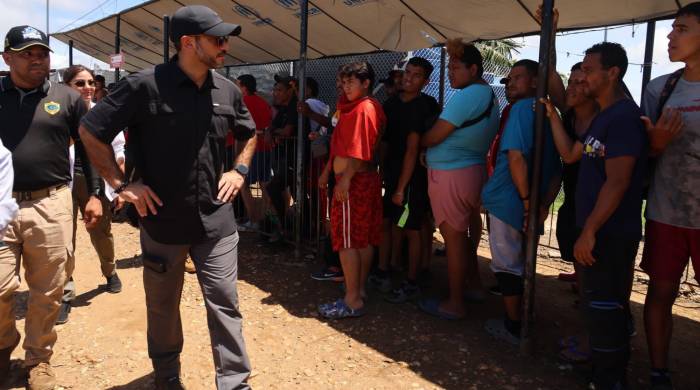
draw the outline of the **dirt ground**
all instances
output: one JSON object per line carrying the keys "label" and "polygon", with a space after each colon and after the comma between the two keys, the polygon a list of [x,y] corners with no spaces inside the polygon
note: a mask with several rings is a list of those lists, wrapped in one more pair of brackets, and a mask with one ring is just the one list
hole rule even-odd
{"label": "dirt ground", "polygon": [[[557,273],[571,266],[551,256],[545,248],[538,269],[535,353],[525,358],[516,348],[494,341],[482,330],[485,319],[501,315],[502,307],[498,297],[488,296],[486,303],[470,305],[468,319],[456,322],[446,322],[423,315],[412,304],[394,305],[387,303],[376,293],[370,296],[368,315],[361,319],[328,322],[319,319],[315,311],[316,304],[339,297],[340,291],[337,283],[312,281],[308,274],[318,267],[318,261],[310,257],[295,262],[292,248],[279,247],[270,248],[254,234],[243,234],[239,251],[240,278],[239,293],[244,321],[244,332],[253,368],[250,384],[255,389],[584,389],[586,382],[586,366],[574,367],[558,362],[556,341],[559,337],[580,331],[580,323],[570,285],[556,280]],[[105,292],[98,286],[105,282],[100,273],[98,259],[83,228],[79,229],[75,277],[79,295],[76,300],[68,323],[58,327],[58,339],[52,361],[61,389],[150,389],[153,382],[146,347],[146,327],[142,269],[137,231],[123,224],[114,226],[119,275],[124,283],[124,292],[114,295]],[[181,309],[185,336],[182,377],[189,389],[214,389],[214,373],[204,307],[196,276],[186,274]],[[672,365],[676,389],[700,389],[698,354],[700,350],[700,303],[692,293],[680,299],[674,310],[675,324],[672,351]],[[630,377],[633,388],[647,388],[648,361],[641,311],[646,287],[641,277],[635,285],[633,309],[639,333],[634,339]],[[434,260],[435,287],[428,294],[444,294],[445,259],[437,256]],[[481,246],[481,270],[486,286],[495,283],[488,267],[488,249]],[[27,291],[24,285],[18,294],[18,328],[23,329]],[[24,353],[19,347],[12,355],[18,365]]]}

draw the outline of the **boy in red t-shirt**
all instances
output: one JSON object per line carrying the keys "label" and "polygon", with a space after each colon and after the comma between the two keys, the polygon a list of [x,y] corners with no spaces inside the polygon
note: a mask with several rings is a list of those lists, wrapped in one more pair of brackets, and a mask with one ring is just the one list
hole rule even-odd
{"label": "boy in red t-shirt", "polygon": [[381,182],[374,160],[380,133],[386,121],[380,102],[369,96],[374,80],[374,71],[368,62],[357,62],[343,66],[340,71],[344,93],[347,100],[338,102],[339,118],[331,139],[330,159],[319,179],[319,185],[325,189],[332,168],[337,180],[331,204],[331,237],[334,250],[339,252],[345,278],[346,292],[345,297],[331,303],[320,305],[318,309],[321,316],[333,319],[352,317],[364,315],[365,282],[369,273],[373,258],[373,246],[378,246],[381,241],[382,208],[381,193]]}

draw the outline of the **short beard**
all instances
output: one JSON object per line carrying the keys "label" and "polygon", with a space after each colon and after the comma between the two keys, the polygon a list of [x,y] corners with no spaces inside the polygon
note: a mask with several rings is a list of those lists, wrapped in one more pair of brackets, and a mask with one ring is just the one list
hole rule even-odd
{"label": "short beard", "polygon": [[210,69],[215,69],[220,67],[215,57],[210,56],[206,55],[199,44],[198,40],[195,40],[195,52],[198,59]]}

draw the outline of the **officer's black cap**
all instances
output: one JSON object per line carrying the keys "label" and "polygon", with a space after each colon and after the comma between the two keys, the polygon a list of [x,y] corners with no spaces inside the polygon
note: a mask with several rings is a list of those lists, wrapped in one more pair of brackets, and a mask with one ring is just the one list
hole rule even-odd
{"label": "officer's black cap", "polygon": [[238,25],[224,22],[221,17],[208,7],[199,5],[192,5],[179,8],[171,18],[170,25],[170,40],[177,43],[183,35],[189,35],[232,36],[241,34],[241,27]]}
{"label": "officer's black cap", "polygon": [[22,26],[17,26],[10,29],[6,35],[4,43],[4,51],[21,51],[32,46],[41,46],[51,50],[48,39],[45,33],[31,26],[24,25]]}

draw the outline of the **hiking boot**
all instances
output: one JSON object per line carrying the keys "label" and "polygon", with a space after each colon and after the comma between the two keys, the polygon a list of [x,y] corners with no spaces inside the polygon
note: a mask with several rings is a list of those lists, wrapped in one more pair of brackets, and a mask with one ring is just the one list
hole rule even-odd
{"label": "hiking boot", "polygon": [[117,274],[115,272],[112,276],[108,277],[107,276],[107,281],[106,288],[109,293],[115,294],[121,292],[122,288],[122,283]]}
{"label": "hiking boot", "polygon": [[43,362],[29,368],[28,373],[28,383],[27,390],[53,390],[56,385],[56,379],[55,374],[49,363]]}
{"label": "hiking boot", "polygon": [[55,324],[57,325],[61,325],[67,323],[69,319],[69,315],[71,311],[72,307],[70,302],[61,302],[61,305],[59,310],[59,314],[56,320]]}
{"label": "hiking boot", "polygon": [[386,297],[386,301],[393,303],[403,303],[415,300],[419,298],[421,294],[419,286],[415,284],[410,283],[407,281],[403,281],[400,287],[396,289],[392,290],[391,294]]}
{"label": "hiking boot", "polygon": [[16,347],[19,343],[21,337],[18,333],[17,336],[16,341],[10,346],[4,349],[0,350],[0,385],[4,379],[8,377],[10,366],[10,362],[11,354]]}
{"label": "hiking boot", "polygon": [[155,378],[155,390],[187,390],[179,377],[175,376],[176,377],[162,378]]}
{"label": "hiking boot", "polygon": [[185,261],[185,272],[189,273],[190,274],[195,274],[196,272],[195,264],[194,263],[192,259],[188,256]]}

